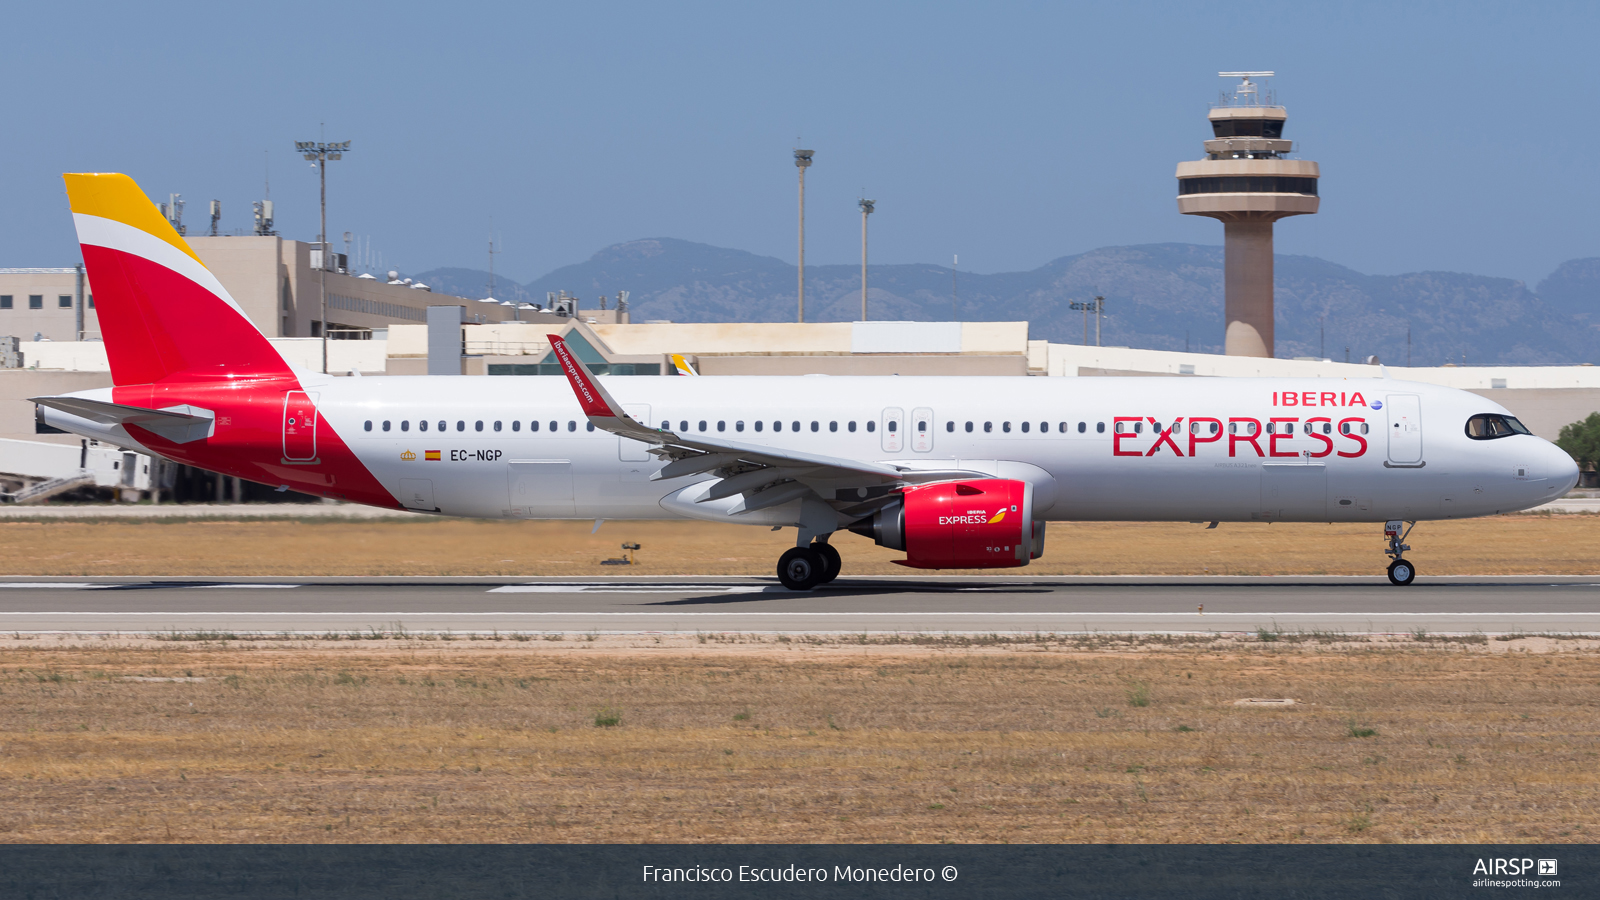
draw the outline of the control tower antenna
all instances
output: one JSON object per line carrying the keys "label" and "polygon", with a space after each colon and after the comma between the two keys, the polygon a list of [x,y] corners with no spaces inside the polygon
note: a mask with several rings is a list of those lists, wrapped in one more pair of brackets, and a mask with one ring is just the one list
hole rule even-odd
{"label": "control tower antenna", "polygon": [[1208,114],[1214,137],[1204,142],[1205,158],[1177,164],[1179,213],[1217,218],[1225,224],[1225,353],[1237,356],[1270,357],[1274,356],[1273,303],[1273,223],[1281,218],[1319,211],[1319,168],[1316,162],[1289,158],[1293,142],[1281,139],[1287,114],[1268,90],[1264,99],[1256,79],[1273,77],[1273,72],[1219,72],[1220,77],[1241,79]]}

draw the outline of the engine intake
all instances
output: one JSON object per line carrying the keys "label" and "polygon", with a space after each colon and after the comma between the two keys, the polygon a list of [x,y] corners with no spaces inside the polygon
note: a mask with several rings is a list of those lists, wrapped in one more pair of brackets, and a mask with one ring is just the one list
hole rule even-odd
{"label": "engine intake", "polygon": [[905,487],[899,499],[851,527],[851,531],[873,539],[879,545],[906,552],[909,558],[895,562],[909,567],[930,569],[1019,567],[1042,555],[1045,523],[1032,520],[1033,486],[1028,482],[1005,479],[976,479]]}

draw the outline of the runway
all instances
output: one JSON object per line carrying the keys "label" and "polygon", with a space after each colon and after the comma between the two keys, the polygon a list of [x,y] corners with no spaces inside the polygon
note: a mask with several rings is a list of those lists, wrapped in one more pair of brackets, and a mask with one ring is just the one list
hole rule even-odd
{"label": "runway", "polygon": [[0,578],[0,633],[113,633],[205,632],[319,634],[350,631],[597,633],[759,632],[764,633],[1195,633],[1328,631],[1351,633],[1600,633],[1600,577],[1435,577],[1400,589],[1381,577],[846,577],[808,594],[786,591],[771,578],[708,578],[513,579],[509,578],[244,578],[228,579]]}

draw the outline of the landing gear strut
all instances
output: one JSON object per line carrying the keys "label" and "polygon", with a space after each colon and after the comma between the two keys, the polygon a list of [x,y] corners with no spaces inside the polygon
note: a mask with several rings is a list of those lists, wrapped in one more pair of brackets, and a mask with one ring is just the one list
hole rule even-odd
{"label": "landing gear strut", "polygon": [[838,551],[826,542],[816,541],[807,547],[796,547],[785,552],[778,561],[777,572],[780,582],[789,590],[808,591],[820,585],[828,583],[837,577],[842,567],[842,560]]}
{"label": "landing gear strut", "polygon": [[1414,521],[1408,524],[1398,520],[1390,520],[1385,527],[1385,535],[1388,541],[1388,547],[1384,553],[1393,559],[1387,570],[1389,579],[1393,585],[1402,586],[1412,584],[1417,570],[1412,562],[1402,557],[1403,552],[1411,549],[1409,545],[1402,543],[1415,525]]}

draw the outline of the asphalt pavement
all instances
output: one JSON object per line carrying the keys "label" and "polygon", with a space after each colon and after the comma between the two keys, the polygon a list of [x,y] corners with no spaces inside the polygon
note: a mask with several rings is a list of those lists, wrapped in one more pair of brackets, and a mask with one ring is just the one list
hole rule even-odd
{"label": "asphalt pavement", "polygon": [[810,593],[795,593],[763,578],[620,578],[583,579],[427,578],[236,578],[230,579],[0,578],[0,632],[153,633],[157,632],[318,633],[405,629],[413,632],[662,633],[731,632],[793,633],[1153,633],[1303,631],[1362,633],[1600,633],[1600,577],[1422,577],[1409,587],[1391,586],[1384,577],[846,577]]}

